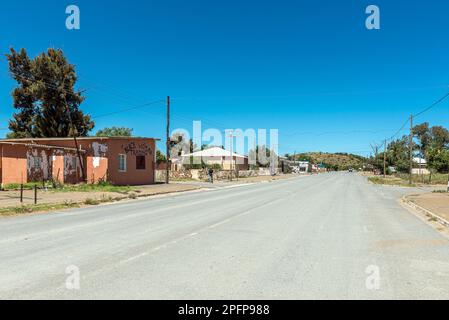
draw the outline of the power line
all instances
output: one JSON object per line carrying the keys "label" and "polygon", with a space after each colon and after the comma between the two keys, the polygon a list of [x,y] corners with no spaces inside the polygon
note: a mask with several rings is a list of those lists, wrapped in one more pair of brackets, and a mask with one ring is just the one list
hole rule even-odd
{"label": "power line", "polygon": [[[61,91],[64,93],[71,93],[69,94],[77,93],[76,91],[72,91],[64,88],[61,88],[52,83],[50,83],[46,81],[43,79],[36,79],[33,75],[27,76],[20,74],[14,73],[12,70],[11,73],[15,75],[17,77],[27,81],[37,83],[41,83],[45,85],[46,87],[54,90]],[[86,91],[87,90],[78,90],[79,93],[82,93]]]}
{"label": "power line", "polygon": [[387,140],[389,141],[394,139],[397,135],[403,131],[409,122],[409,119],[407,119],[398,131],[392,136],[388,139]]}
{"label": "power line", "polygon": [[[336,131],[330,132],[332,131],[318,132],[302,132],[288,133],[284,133],[281,131],[279,131],[279,136],[284,136],[288,137],[300,135],[308,135],[321,136],[333,134],[345,134],[350,135],[348,134],[365,133],[373,133],[390,132],[394,130],[353,130],[351,131]],[[228,129],[227,126],[214,120],[210,120],[201,116],[199,119],[202,123],[210,124],[224,130]],[[191,119],[189,119],[178,116],[174,116],[174,118],[185,119],[183,120],[194,121]]]}
{"label": "power line", "polygon": [[447,98],[449,97],[449,93],[446,93],[443,97],[438,100],[431,105],[420,112],[412,116],[415,118],[430,110],[442,102]]}
{"label": "power line", "polygon": [[431,86],[425,87],[416,87],[386,90],[359,91],[347,91],[325,92],[303,92],[287,94],[283,95],[261,96],[231,96],[199,97],[178,97],[174,99],[179,100],[191,100],[189,101],[198,100],[237,100],[260,99],[279,99],[288,98],[303,97],[326,96],[335,96],[342,95],[340,96],[351,95],[359,95],[382,94],[416,91],[430,90],[446,88],[449,86],[446,84],[442,84],[440,85]]}
{"label": "power line", "polygon": [[[449,97],[449,93],[447,93],[436,101],[421,111],[413,115],[413,114],[408,118],[397,132],[389,140],[393,140],[399,133],[403,131],[409,122],[410,121],[409,145],[409,184],[412,185],[413,157],[413,119],[414,119],[429,111],[441,103]],[[385,151],[387,147],[387,139],[385,139],[382,145],[380,145],[384,147],[384,178],[385,176],[386,155]],[[376,151],[378,150],[378,146],[376,145]],[[449,183],[448,185],[448,191],[449,189]],[[376,156],[377,159],[377,153]]]}
{"label": "power line", "polygon": [[140,109],[146,107],[160,103],[165,102],[165,100],[157,100],[155,101],[149,102],[141,105],[130,107],[125,109],[117,110],[117,111],[104,114],[96,116],[93,116],[92,119],[96,119],[106,117],[113,115],[120,114],[122,113]]}
{"label": "power line", "polygon": [[[413,115],[413,118],[415,118],[427,112],[442,102],[449,97],[449,93],[446,93],[445,95],[436,101],[428,107],[417,113],[418,114]],[[397,132],[386,141],[392,141],[398,134],[402,132],[409,123],[410,119],[411,118],[407,118],[407,119]],[[383,142],[380,147],[382,147],[385,142]]]}
{"label": "power line", "polygon": [[[74,91],[59,87],[56,85],[47,81],[45,81],[45,78],[40,79],[36,79],[33,75],[26,76],[26,75],[16,73],[12,71],[11,70],[11,74],[15,75],[18,78],[22,79],[26,81],[37,83],[41,83],[47,87],[48,88],[58,91],[60,91],[67,94],[68,93],[72,94],[73,93],[77,94],[77,91],[74,90]],[[126,99],[121,96],[116,94],[112,94],[109,92],[103,92],[95,87],[91,87],[89,88],[95,90],[99,93],[117,98],[117,97],[125,101],[129,102],[130,100],[131,99]],[[88,90],[78,90],[78,92],[82,93],[83,93]],[[138,99],[134,99],[135,102]]]}
{"label": "power line", "polygon": [[[37,79],[31,75],[32,76],[27,76],[20,74],[11,71],[12,74],[27,81],[34,82],[39,82],[52,89],[61,91],[65,93],[72,93],[72,91],[62,88],[61,88],[42,79]],[[155,104],[163,102],[165,102],[165,100],[156,100],[158,101],[154,101],[140,105],[131,107],[124,109],[118,110],[118,111],[100,115],[99,116],[91,117],[94,119],[108,116],[126,112],[131,111],[149,106]]]}
{"label": "power line", "polygon": [[285,133],[281,133],[280,131],[280,135],[289,137],[301,135],[312,135],[316,136],[333,135],[339,134],[346,135],[361,133],[369,133],[374,134],[384,132],[390,132],[394,130],[352,130],[350,131],[330,131],[318,133],[319,132],[303,132]]}
{"label": "power line", "polygon": [[119,98],[125,101],[134,101],[131,103],[139,103],[143,102],[138,100],[140,99],[136,99],[136,94],[131,93],[118,88],[99,81],[88,78],[83,74],[78,73],[83,80],[94,85],[92,89],[96,90],[101,93],[103,93],[101,90],[103,90],[104,94],[114,96]]}

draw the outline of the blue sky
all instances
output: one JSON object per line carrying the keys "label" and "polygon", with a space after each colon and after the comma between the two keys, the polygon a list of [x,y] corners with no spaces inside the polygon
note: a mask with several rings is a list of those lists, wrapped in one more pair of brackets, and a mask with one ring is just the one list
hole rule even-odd
{"label": "blue sky", "polygon": [[[25,47],[32,57],[50,47],[62,48],[70,62],[76,65],[79,76],[78,87],[87,90],[83,110],[96,118],[96,129],[114,125],[132,127],[137,135],[163,138],[165,133],[164,104],[155,104],[143,109],[101,117],[105,114],[164,98],[169,94],[172,98],[172,127],[191,129],[193,120],[203,120],[203,128],[279,129],[280,153],[314,151],[369,153],[371,143],[393,135],[411,113],[420,111],[449,91],[449,3],[443,0],[423,1],[273,1],[211,0],[117,1],[43,1],[2,2],[0,14],[0,46],[2,53],[7,53],[11,46],[17,49]],[[13,111],[10,93],[15,84],[8,75],[6,58],[0,57],[0,128],[5,129]],[[449,127],[449,102],[444,102],[416,120]],[[71,32],[65,28],[65,7],[70,4],[79,5],[81,12],[81,30]],[[381,12],[381,30],[366,30],[365,25],[365,8],[370,4],[379,5]]]}

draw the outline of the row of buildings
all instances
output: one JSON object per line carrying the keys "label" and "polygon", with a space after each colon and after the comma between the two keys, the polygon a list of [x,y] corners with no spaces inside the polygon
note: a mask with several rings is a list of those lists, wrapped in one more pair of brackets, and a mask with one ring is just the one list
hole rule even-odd
{"label": "row of buildings", "polygon": [[[83,137],[76,140],[72,138],[50,138],[8,139],[0,140],[0,180],[2,187],[9,184],[15,184],[53,180],[63,184],[93,183],[108,182],[117,185],[142,185],[155,183],[156,171],[158,167],[156,160],[156,144],[159,139],[149,138],[121,137]],[[192,164],[197,164],[218,167],[222,170],[233,170],[242,171],[249,170],[249,160],[247,156],[231,152],[220,147],[212,147],[204,150],[182,155],[178,158],[172,160],[171,170],[180,170]],[[308,162],[295,162],[280,158],[281,172],[309,173],[319,171],[320,168]]]}
{"label": "row of buildings", "polygon": [[[9,184],[17,184],[52,180],[64,184],[68,184],[109,182],[116,185],[143,185],[155,183],[156,172],[158,168],[156,160],[156,143],[159,139],[148,138],[114,137],[104,138],[96,137],[77,138],[77,143],[73,138],[17,139],[8,139],[0,140],[0,182],[2,187]],[[191,163],[196,163],[219,166],[223,170],[236,170],[240,171],[249,170],[248,157],[217,147],[207,149],[189,154],[184,154],[178,159],[173,159],[172,170],[178,170]]]}
{"label": "row of buildings", "polygon": [[223,170],[233,170],[242,171],[249,170],[249,160],[247,156],[242,155],[228,151],[221,147],[211,147],[194,153],[182,154],[176,159],[172,159],[172,170],[180,170],[193,164],[205,165],[210,166],[214,166],[218,167]]}
{"label": "row of buildings", "polygon": [[291,173],[289,172],[300,174],[314,173],[325,172],[327,169],[325,165],[321,164],[315,164],[308,161],[298,161],[290,160],[285,157],[281,157],[280,159],[280,163],[281,171],[284,173]]}
{"label": "row of buildings", "polygon": [[87,138],[78,138],[76,144],[73,138],[25,139],[0,140],[0,180],[2,187],[8,184],[34,182],[52,180],[67,184],[75,184],[83,182],[92,183],[107,181],[117,185],[136,185],[153,184],[155,180],[156,158],[156,143],[159,139],[147,138],[109,138],[89,137]]}

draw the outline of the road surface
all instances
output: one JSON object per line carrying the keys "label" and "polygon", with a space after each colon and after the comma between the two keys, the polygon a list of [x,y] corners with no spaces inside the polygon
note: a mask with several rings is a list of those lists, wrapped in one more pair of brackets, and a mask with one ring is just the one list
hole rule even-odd
{"label": "road surface", "polygon": [[0,219],[0,298],[5,299],[327,299],[449,299],[449,241],[431,227],[399,205],[397,199],[404,190],[370,185],[360,174],[332,173],[274,182],[172,196],[75,210],[62,213]]}

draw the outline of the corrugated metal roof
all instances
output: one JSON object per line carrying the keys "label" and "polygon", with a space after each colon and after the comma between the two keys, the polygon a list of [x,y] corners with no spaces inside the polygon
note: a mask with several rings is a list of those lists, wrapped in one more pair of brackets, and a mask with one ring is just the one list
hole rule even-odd
{"label": "corrugated metal roof", "polygon": [[[182,155],[183,158],[188,157],[199,157],[206,158],[227,157],[231,157],[231,152],[222,148],[218,147],[213,147],[208,149],[196,152],[190,154],[186,154]],[[247,158],[248,157],[244,156],[234,153],[232,153],[233,157],[243,158]]]}
{"label": "corrugated metal roof", "polygon": [[[146,139],[158,141],[162,140],[158,138],[136,137],[77,137],[77,140],[119,140],[128,139],[133,140]],[[61,138],[53,137],[55,138],[31,138],[9,139],[0,139],[0,143],[1,141],[10,142],[16,142],[35,141],[46,141],[50,140],[59,141],[64,141],[73,140],[73,137]]]}
{"label": "corrugated metal roof", "polygon": [[[77,152],[77,149],[75,148],[66,147],[54,146],[38,144],[18,142],[4,141],[0,141],[0,144],[14,145],[18,145],[22,146],[38,148],[45,149],[53,149],[69,151]],[[86,150],[84,150],[80,149],[79,151],[83,153],[86,153]]]}

